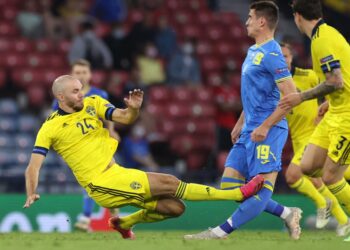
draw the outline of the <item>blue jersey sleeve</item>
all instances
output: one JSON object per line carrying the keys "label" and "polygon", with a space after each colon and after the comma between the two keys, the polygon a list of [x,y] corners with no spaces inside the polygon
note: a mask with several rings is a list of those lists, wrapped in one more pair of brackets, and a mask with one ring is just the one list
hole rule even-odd
{"label": "blue jersey sleeve", "polygon": [[286,62],[283,56],[280,52],[268,52],[264,57],[263,62],[266,68],[272,75],[275,82],[278,83],[284,81],[284,80],[292,77],[289,70]]}

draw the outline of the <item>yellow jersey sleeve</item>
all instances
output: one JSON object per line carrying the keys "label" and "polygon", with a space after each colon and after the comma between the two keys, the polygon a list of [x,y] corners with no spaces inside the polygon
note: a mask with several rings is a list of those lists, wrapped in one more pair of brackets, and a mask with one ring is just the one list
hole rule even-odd
{"label": "yellow jersey sleeve", "polygon": [[95,95],[90,97],[91,99],[92,97],[95,101],[95,106],[97,113],[98,117],[101,119],[108,120],[112,120],[112,116],[114,109],[115,111],[115,106],[105,99],[102,98],[102,97]]}
{"label": "yellow jersey sleeve", "polygon": [[46,123],[44,123],[40,129],[37,135],[33,151],[31,152],[33,153],[40,154],[46,156],[52,144],[52,139],[50,131],[51,131],[48,127]]}

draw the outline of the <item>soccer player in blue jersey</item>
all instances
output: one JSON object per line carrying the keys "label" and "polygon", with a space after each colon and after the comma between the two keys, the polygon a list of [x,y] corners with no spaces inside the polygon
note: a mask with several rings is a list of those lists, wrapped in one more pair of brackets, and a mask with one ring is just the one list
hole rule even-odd
{"label": "soccer player in blue jersey", "polygon": [[[108,93],[101,89],[91,86],[90,84],[92,76],[91,66],[88,60],[83,59],[79,59],[73,63],[71,67],[71,75],[76,78],[80,80],[83,85],[83,90],[82,90],[84,97],[92,96],[93,95],[97,95],[103,98],[108,100]],[[95,203],[92,198],[90,198],[87,194],[85,190],[83,193],[83,214],[74,225],[76,229],[83,231],[89,231],[90,229],[91,216]],[[121,140],[117,132],[115,131],[113,122],[109,121],[104,121],[105,125],[108,129],[111,136],[119,141]],[[53,112],[54,111],[58,110],[58,102],[55,98],[52,105]],[[116,215],[118,209],[116,209],[110,212],[114,215]]]}
{"label": "soccer player in blue jersey", "polygon": [[278,7],[272,1],[260,1],[251,4],[248,19],[246,23],[248,35],[255,39],[256,44],[250,47],[242,67],[241,86],[241,95],[243,106],[243,111],[231,134],[234,145],[227,158],[221,185],[224,189],[239,187],[246,181],[259,174],[263,175],[265,180],[264,188],[254,196],[242,202],[236,211],[221,225],[194,235],[185,235],[185,239],[214,239],[223,238],[232,232],[253,219],[265,210],[284,219],[293,239],[298,239],[300,235],[299,221],[301,217],[301,210],[297,208],[290,208],[282,206],[271,199],[277,175],[281,168],[281,154],[288,135],[288,128],[285,116],[290,110],[278,108],[278,105],[281,95],[297,92],[279,45],[274,39],[274,32],[278,22]]}

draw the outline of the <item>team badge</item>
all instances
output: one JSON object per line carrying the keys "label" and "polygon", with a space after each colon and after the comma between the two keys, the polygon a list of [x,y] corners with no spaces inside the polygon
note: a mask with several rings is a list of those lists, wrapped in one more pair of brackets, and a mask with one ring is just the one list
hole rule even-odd
{"label": "team badge", "polygon": [[132,189],[136,190],[141,188],[143,186],[139,183],[134,181],[134,182],[131,183],[130,186]]}
{"label": "team badge", "polygon": [[86,111],[89,115],[94,116],[96,115],[96,111],[94,107],[92,106],[87,106]]}

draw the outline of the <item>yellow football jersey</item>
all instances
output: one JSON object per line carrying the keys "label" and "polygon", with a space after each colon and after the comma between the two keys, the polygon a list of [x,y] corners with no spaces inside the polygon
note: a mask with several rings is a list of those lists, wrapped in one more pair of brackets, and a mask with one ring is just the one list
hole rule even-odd
{"label": "yellow football jersey", "polygon": [[312,56],[313,68],[321,82],[325,81],[325,73],[329,72],[333,69],[340,68],[343,77],[344,85],[343,89],[338,90],[330,94],[328,99],[330,104],[329,111],[332,114],[350,113],[350,46],[342,35],[334,28],[328,25],[322,20],[320,20],[313,30],[312,33],[311,50]]}
{"label": "yellow football jersey", "polygon": [[84,187],[88,185],[92,179],[101,173],[108,165],[112,159],[119,143],[110,136],[108,130],[104,128],[101,119],[110,120],[115,107],[106,100],[98,96],[94,95],[89,97],[84,98],[84,107],[81,111],[73,113],[67,113],[60,109],[51,114],[43,124],[38,133],[33,151],[35,153],[46,155],[49,149],[51,148],[61,155],[72,171],[79,183]]}
{"label": "yellow football jersey", "polygon": [[[317,98],[312,100],[306,101],[297,106],[293,108],[291,112],[286,116],[290,130],[291,140],[300,140],[311,135],[316,126],[315,123],[315,119],[317,116],[318,111],[318,107]],[[294,82],[298,91],[304,91],[314,87],[319,83],[319,79],[313,70],[309,69],[303,69],[295,67],[291,71]]]}

